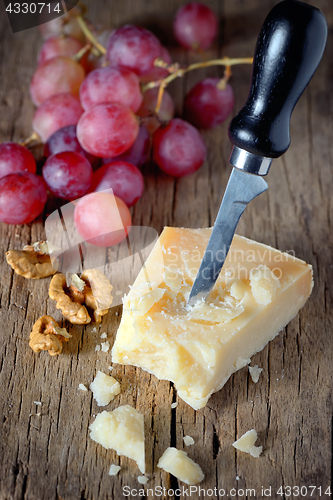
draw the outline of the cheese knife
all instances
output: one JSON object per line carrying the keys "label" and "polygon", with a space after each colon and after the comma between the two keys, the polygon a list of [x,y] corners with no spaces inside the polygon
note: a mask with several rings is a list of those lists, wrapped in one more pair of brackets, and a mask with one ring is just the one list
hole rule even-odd
{"label": "cheese knife", "polygon": [[292,111],[316,70],[324,51],[327,35],[327,23],[321,11],[314,7],[296,0],[284,0],[276,5],[269,13],[260,31],[254,54],[250,92],[246,103],[239,113],[232,120],[229,127],[229,137],[233,146],[229,160],[233,167],[217,217],[200,267],[189,296],[188,304],[193,305],[199,300],[206,299],[211,291],[220,273],[228,253],[239,220],[249,202],[268,189],[268,185],[263,177],[267,174],[273,159],[281,156],[290,146],[290,122]]}

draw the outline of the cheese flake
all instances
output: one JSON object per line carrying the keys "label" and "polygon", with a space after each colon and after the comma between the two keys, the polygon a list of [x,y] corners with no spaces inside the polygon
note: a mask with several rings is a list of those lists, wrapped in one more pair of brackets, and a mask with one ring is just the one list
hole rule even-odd
{"label": "cheese flake", "polygon": [[257,433],[255,429],[251,429],[241,436],[238,440],[233,443],[233,446],[238,450],[247,453],[256,458],[258,458],[262,452],[263,448],[262,446],[256,447],[255,443],[257,439]]}
{"label": "cheese flake", "polygon": [[189,485],[194,485],[200,482],[204,479],[204,475],[199,465],[189,458],[186,452],[177,449],[173,447],[168,447],[165,451],[158,462],[157,467],[161,468],[167,472],[170,473],[182,481]]}
{"label": "cheese flake", "polygon": [[99,406],[104,406],[110,403],[121,391],[119,382],[111,376],[107,375],[100,371],[98,371],[96,376],[94,380],[90,385],[90,389],[92,390],[94,398]]}
{"label": "cheese flake", "polygon": [[129,405],[125,405],[117,408],[111,412],[104,411],[97,416],[93,423],[89,427],[91,431],[90,436],[93,440],[100,444],[105,448],[115,450],[119,455],[123,455],[136,461],[141,473],[145,474],[145,457],[144,434],[144,422],[143,415]]}
{"label": "cheese flake", "polygon": [[256,365],[252,367],[251,366],[247,367],[249,368],[250,375],[252,379],[253,382],[256,383],[258,382],[260,375],[263,370],[264,369],[257,366],[259,365]]}

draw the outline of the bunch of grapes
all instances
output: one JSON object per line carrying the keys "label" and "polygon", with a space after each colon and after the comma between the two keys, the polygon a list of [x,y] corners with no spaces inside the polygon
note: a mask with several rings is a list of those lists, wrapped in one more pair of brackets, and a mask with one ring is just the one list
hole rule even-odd
{"label": "bunch of grapes", "polygon": [[[199,129],[214,127],[228,118],[234,106],[233,90],[226,78],[205,78],[189,91],[184,101],[185,118],[174,118],[175,106],[172,98],[164,86],[179,73],[179,64],[173,64],[169,52],[152,33],[143,27],[127,25],[115,29],[104,43],[92,34],[82,16],[70,18],[64,27],[58,19],[40,26],[44,41],[37,58],[38,66],[30,83],[30,95],[37,108],[34,115],[32,125],[34,132],[44,144],[45,162],[40,176],[36,174],[36,162],[29,150],[22,145],[9,142],[0,145],[0,220],[10,224],[29,223],[42,213],[47,199],[47,190],[58,198],[75,202],[74,220],[77,230],[83,238],[103,247],[114,244],[126,235],[131,225],[130,207],[138,201],[144,190],[144,178],[140,168],[151,158],[160,169],[172,176],[181,177],[197,171],[205,161],[206,147]],[[205,4],[189,3],[178,10],[174,19],[174,35],[180,44],[188,50],[205,50],[212,44],[217,34],[218,23],[215,15]],[[115,210],[119,212],[123,228],[119,227],[119,217],[113,217]]]}

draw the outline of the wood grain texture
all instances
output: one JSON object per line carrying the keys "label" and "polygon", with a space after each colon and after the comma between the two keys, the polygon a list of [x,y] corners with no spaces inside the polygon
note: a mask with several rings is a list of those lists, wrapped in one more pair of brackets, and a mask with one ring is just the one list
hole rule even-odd
{"label": "wood grain texture", "polygon": [[[195,411],[178,399],[174,386],[134,367],[114,366],[112,373],[121,383],[123,393],[106,408],[111,410],[122,404],[131,404],[144,414],[146,431],[146,458],[150,481],[144,488],[146,498],[155,498],[146,490],[158,486],[175,489],[184,485],[155,466],[167,446],[177,446],[200,464],[206,476],[200,487],[235,491],[234,498],[264,498],[261,488],[272,488],[271,499],[290,498],[276,493],[279,487],[315,485],[322,488],[322,497],[331,480],[332,429],[333,341],[332,287],[333,277],[332,253],[333,127],[333,8],[330,0],[317,0],[316,4],[326,15],[329,25],[329,39],[322,63],[294,111],[291,128],[292,144],[287,153],[274,163],[268,176],[269,190],[251,203],[240,222],[238,233],[283,250],[289,250],[313,265],[315,285],[311,298],[299,314],[280,335],[251,361],[264,369],[258,384],[253,384],[246,367],[234,374],[221,391],[213,395],[204,409]],[[5,251],[38,241],[44,237],[43,220],[17,227],[0,224],[1,307],[0,312],[0,500],[90,500],[123,498],[123,486],[139,489],[137,466],[133,462],[99,446],[89,438],[89,426],[100,409],[89,392],[79,391],[79,383],[89,385],[98,370],[108,373],[111,362],[110,353],[95,352],[101,333],[105,331],[111,344],[114,340],[121,315],[121,306],[112,309],[95,332],[94,325],[70,326],[71,339],[60,356],[54,358],[45,353],[36,356],[27,345],[33,323],[43,314],[51,314],[62,324],[61,316],[48,296],[49,279],[31,282],[14,274],[5,261]],[[161,173],[152,164],[144,167],[146,192],[133,210],[133,224],[150,226],[160,232],[165,225],[203,227],[213,224],[230,171],[228,160],[230,145],[226,124],[203,134],[209,151],[202,170],[186,178],[175,180]],[[213,48],[200,56],[186,53],[177,47],[172,38],[172,17],[183,0],[123,0],[119,2],[88,0],[90,21],[107,27],[130,23],[142,24],[154,31],[169,48],[174,59],[183,63],[220,56],[251,56],[260,27],[270,8],[277,2],[270,0],[207,0],[220,19],[220,36]],[[34,109],[29,97],[28,85],[36,64],[36,55],[41,42],[37,28],[12,35],[2,1],[0,7],[0,140],[19,140],[31,134],[31,120]],[[220,75],[222,71],[212,68],[191,73],[169,86],[180,115],[185,92],[204,75]],[[259,459],[236,451],[230,444],[251,427],[258,431],[258,443],[265,449]],[[244,104],[249,87],[250,67],[234,68],[232,80],[236,95],[235,112]],[[114,478],[107,475],[111,463],[122,465],[121,473]],[[186,434],[193,437],[196,445],[184,448],[183,438]],[[321,498],[318,489],[310,495],[310,489],[301,498]],[[193,493],[191,498],[202,498],[203,494]],[[210,498],[224,498],[221,492]],[[158,498],[178,498],[167,494]],[[180,403],[171,411],[173,401]]]}

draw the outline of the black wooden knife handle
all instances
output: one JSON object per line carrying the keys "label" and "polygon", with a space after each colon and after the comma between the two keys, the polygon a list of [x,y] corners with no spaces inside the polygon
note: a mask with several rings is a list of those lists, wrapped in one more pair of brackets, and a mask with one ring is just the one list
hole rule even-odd
{"label": "black wooden knife handle", "polygon": [[305,3],[294,0],[285,0],[278,4],[271,10],[262,27],[256,46],[254,57],[251,88],[246,104],[231,122],[229,129],[229,136],[233,145],[255,155],[270,158],[277,158],[287,150],[290,144],[290,119],[294,107],[313,75],[321,59],[325,47],[327,35],[327,24],[324,16],[320,10]]}

